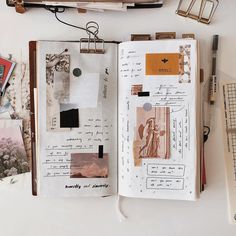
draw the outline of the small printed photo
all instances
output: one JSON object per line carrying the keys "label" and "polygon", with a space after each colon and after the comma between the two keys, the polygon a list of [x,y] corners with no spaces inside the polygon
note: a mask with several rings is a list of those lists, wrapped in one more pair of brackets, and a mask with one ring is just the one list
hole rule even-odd
{"label": "small printed photo", "polygon": [[191,83],[191,45],[183,45],[179,47],[179,79],[179,83]]}
{"label": "small printed photo", "polygon": [[60,106],[60,112],[66,111],[74,109],[78,109],[78,105],[77,104],[65,103],[61,103]]}
{"label": "small printed photo", "polygon": [[108,168],[109,170],[108,164],[109,166],[108,159],[108,154],[106,153],[103,154],[103,158],[99,158],[99,154],[97,153],[73,153],[72,152],[71,157],[70,178],[107,178],[108,176]]}
{"label": "small printed photo", "polygon": [[46,121],[47,131],[60,131],[60,103],[68,103],[70,99],[70,55],[61,53],[59,54],[47,54],[46,57]]}
{"label": "small printed photo", "polygon": [[54,82],[54,73],[57,72],[65,72],[69,74],[70,72],[70,55],[66,54],[47,54],[46,57],[46,81],[48,85],[53,84]]}
{"label": "small printed photo", "polygon": [[136,107],[136,125],[135,130],[136,138],[133,143],[134,160],[136,164],[140,163],[140,158],[158,158],[169,159],[170,155],[170,111],[169,107],[153,107],[150,109],[146,110],[142,107]]}
{"label": "small printed photo", "polygon": [[79,110],[77,105],[75,104],[60,104],[60,128],[78,128],[79,126]]}
{"label": "small printed photo", "polygon": [[69,102],[70,88],[70,78],[69,73],[65,72],[54,72],[54,89],[53,94],[55,99],[60,103],[62,103]]}
{"label": "small printed photo", "polygon": [[138,93],[143,91],[143,85],[142,84],[138,84],[136,85],[132,85],[131,90],[131,95],[138,95]]}
{"label": "small printed photo", "polygon": [[12,127],[8,128],[0,128],[0,179],[6,177],[13,176],[19,174],[26,173],[24,172],[29,172],[30,168],[26,153],[20,128]]}

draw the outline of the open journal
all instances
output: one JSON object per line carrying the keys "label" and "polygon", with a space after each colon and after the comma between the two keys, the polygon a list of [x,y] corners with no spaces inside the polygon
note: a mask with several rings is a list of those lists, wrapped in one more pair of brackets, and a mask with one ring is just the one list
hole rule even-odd
{"label": "open journal", "polygon": [[33,182],[34,194],[46,196],[105,196],[117,194],[130,197],[193,200],[197,198],[200,189],[199,185],[200,135],[200,102],[199,95],[200,81],[198,77],[198,41],[189,39],[174,40],[134,41],[121,43],[109,42],[104,43],[105,54],[83,53],[78,42],[64,42],[46,41],[30,42],[31,84],[31,90],[34,100],[32,118],[33,138]]}

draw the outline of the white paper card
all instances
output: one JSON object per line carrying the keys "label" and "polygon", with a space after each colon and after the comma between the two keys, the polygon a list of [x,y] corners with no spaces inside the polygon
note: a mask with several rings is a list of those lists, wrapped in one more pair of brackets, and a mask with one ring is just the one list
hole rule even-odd
{"label": "white paper card", "polygon": [[70,103],[79,105],[78,106],[78,108],[93,108],[97,107],[98,96],[99,86],[99,74],[97,73],[83,73],[82,71],[82,75],[78,77],[74,77],[71,79],[70,90]]}

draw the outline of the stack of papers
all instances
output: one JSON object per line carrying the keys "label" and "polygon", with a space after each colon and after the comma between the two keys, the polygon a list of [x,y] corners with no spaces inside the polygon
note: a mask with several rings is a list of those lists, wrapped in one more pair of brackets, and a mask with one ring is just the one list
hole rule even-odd
{"label": "stack of papers", "polygon": [[122,2],[93,2],[89,1],[85,2],[75,1],[52,1],[48,0],[50,1],[42,1],[43,4],[53,6],[62,6],[75,8],[87,10],[103,12],[108,10],[113,11],[128,11],[126,10],[130,7],[135,7],[136,4],[162,4],[163,2],[164,1],[156,0],[133,0],[129,1],[125,0]]}

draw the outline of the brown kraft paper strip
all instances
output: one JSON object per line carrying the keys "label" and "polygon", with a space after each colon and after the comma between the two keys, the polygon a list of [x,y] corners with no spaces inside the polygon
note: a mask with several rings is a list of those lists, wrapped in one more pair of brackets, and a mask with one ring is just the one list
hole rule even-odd
{"label": "brown kraft paper strip", "polygon": [[179,53],[154,53],[150,54],[146,54],[146,75],[179,75],[182,68],[180,66],[182,61]]}

